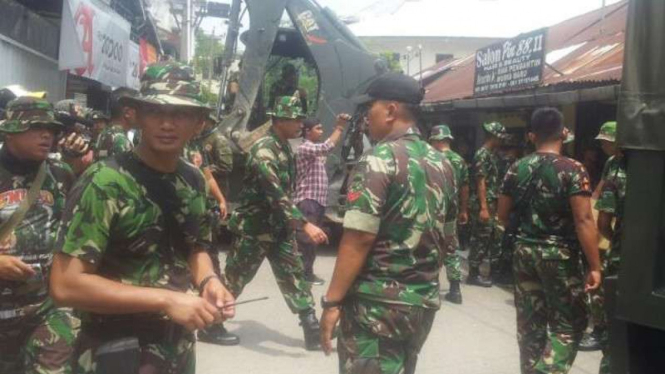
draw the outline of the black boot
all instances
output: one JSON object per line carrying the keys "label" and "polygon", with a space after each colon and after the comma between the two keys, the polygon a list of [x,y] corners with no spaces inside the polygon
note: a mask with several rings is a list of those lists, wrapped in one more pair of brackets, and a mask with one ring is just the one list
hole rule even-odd
{"label": "black boot", "polygon": [[470,267],[469,270],[469,274],[467,280],[467,284],[472,285],[484,287],[490,287],[493,285],[492,284],[491,280],[487,280],[483,279],[480,275],[479,269],[478,268]]}
{"label": "black boot", "polygon": [[460,281],[451,281],[450,284],[450,289],[448,293],[444,296],[445,300],[455,304],[462,304],[462,296],[460,288]]}
{"label": "black boot", "polygon": [[223,324],[216,324],[211,326],[204,330],[199,330],[197,334],[198,340],[203,342],[225,346],[232,346],[237,345],[241,342],[238,336],[229,332],[224,328]]}
{"label": "black boot", "polygon": [[320,327],[319,322],[316,316],[314,309],[309,309],[299,313],[300,321],[300,325],[302,326],[304,334],[305,346],[306,350],[310,351],[319,350],[321,349],[320,342]]}
{"label": "black boot", "polygon": [[580,342],[579,351],[586,351],[584,352],[592,351],[596,351],[601,349],[600,340],[600,333],[595,328],[592,332],[584,334]]}

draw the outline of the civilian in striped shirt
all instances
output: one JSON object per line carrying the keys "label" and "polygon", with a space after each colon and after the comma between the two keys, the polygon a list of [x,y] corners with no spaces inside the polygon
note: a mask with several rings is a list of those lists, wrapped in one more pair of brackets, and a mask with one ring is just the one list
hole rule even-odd
{"label": "civilian in striped shirt", "polygon": [[[337,118],[335,129],[329,138],[322,142],[323,136],[323,126],[317,118],[305,119],[303,129],[303,142],[298,148],[296,156],[297,173],[296,182],[296,193],[295,202],[298,208],[305,216],[310,223],[320,227],[327,203],[328,191],[328,179],[325,166],[327,156],[337,145],[346,126],[351,117],[347,114],[340,114]],[[308,282],[321,286],[325,282],[313,273],[313,266],[316,256],[317,245],[300,229],[298,229],[297,236],[298,249],[302,255],[305,268],[305,275]]]}

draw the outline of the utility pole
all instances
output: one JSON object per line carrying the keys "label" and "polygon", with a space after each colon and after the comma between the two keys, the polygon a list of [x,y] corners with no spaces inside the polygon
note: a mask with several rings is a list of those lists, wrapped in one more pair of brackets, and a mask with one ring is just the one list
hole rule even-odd
{"label": "utility pole", "polygon": [[183,13],[183,17],[181,25],[181,44],[180,53],[181,61],[185,63],[189,63],[191,59],[191,51],[192,23],[192,0],[185,0],[185,8]]}
{"label": "utility pole", "polygon": [[604,33],[604,26],[606,15],[605,11],[606,5],[606,0],[602,0],[601,11],[600,31],[600,34],[603,35]]}
{"label": "utility pole", "polygon": [[420,43],[418,46],[419,52],[418,51],[419,59],[420,82],[421,88],[423,85],[423,74],[422,57],[422,53],[423,47]]}

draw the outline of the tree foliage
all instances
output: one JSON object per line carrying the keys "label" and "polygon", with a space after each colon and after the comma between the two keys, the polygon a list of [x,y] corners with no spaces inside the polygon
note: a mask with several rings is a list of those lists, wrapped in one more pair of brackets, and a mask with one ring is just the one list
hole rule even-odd
{"label": "tree foliage", "polygon": [[196,34],[195,54],[193,60],[193,66],[197,74],[201,74],[203,79],[208,79],[210,78],[212,63],[216,57],[221,57],[224,50],[224,46],[219,35],[214,36],[210,34],[207,34],[200,30]]}

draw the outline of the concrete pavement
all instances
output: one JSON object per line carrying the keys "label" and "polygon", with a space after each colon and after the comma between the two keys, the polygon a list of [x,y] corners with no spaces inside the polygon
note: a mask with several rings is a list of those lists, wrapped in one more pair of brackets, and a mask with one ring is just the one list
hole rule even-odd
{"label": "concrete pavement", "polygon": [[[297,316],[291,314],[282,298],[267,261],[261,268],[253,282],[246,288],[240,300],[269,295],[269,300],[237,307],[237,318],[227,323],[227,328],[241,337],[241,345],[234,347],[222,347],[201,343],[197,347],[197,374],[233,373],[238,374],[269,373],[278,374],[297,373],[320,374],[337,374],[337,355],[326,357],[320,352],[309,352],[304,350],[302,333]],[[519,360],[515,332],[515,313],[512,294],[508,291],[495,287],[488,289],[463,285],[464,305],[455,305],[444,302],[420,357],[417,372],[421,374],[519,374]],[[571,374],[597,374],[601,355],[597,352],[587,353],[580,351]],[[330,280],[335,260],[335,252],[329,249],[322,251],[315,265],[316,273],[324,279]],[[317,303],[328,284],[321,286],[314,286],[313,291]],[[447,288],[444,271],[442,286]]]}

